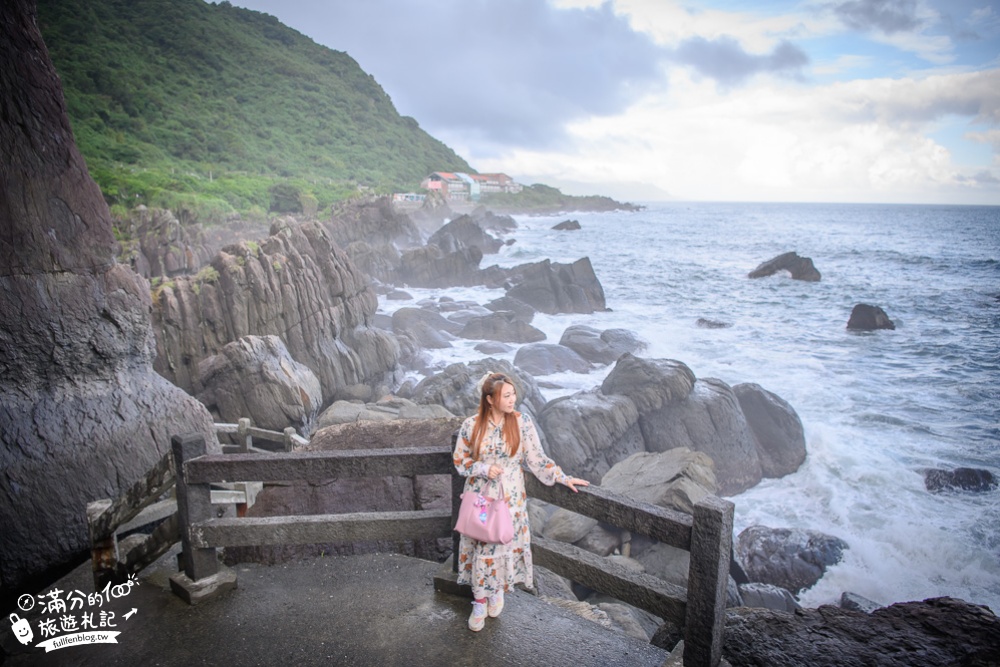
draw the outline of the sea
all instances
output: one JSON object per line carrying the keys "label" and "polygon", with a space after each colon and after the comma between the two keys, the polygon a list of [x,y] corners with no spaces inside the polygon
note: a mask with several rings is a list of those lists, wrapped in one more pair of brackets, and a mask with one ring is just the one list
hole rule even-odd
{"label": "sea", "polygon": [[[924,485],[924,469],[967,467],[987,469],[1000,479],[1000,207],[959,206],[652,202],[636,212],[570,213],[552,216],[515,216],[519,228],[503,237],[516,241],[480,264],[508,267],[544,259],[567,263],[588,256],[605,291],[608,312],[536,316],[533,322],[555,344],[569,325],[632,329],[648,344],[639,356],[682,361],[700,378],[715,377],[731,385],[753,381],[792,404],[804,424],[808,457],[796,473],[764,482],[734,497],[736,534],[751,525],[814,530],[843,539],[849,546],[842,559],[798,599],[806,607],[837,603],[845,590],[884,605],[945,595],[1000,609],[1000,492],[929,492]],[[753,280],[746,275],[761,263],[790,250],[812,259],[823,278],[818,282],[796,281],[785,273]],[[414,301],[379,301],[381,313],[442,296],[483,304],[504,294],[502,290],[477,288],[409,289]],[[588,373],[559,373],[539,378],[546,400],[599,386],[612,367],[599,367]],[[845,329],[853,306],[862,303],[880,306],[896,324],[895,330],[856,332]],[[450,348],[431,351],[435,368],[482,358],[473,341],[456,340]],[[553,225],[567,219],[579,220],[580,231],[554,231]],[[724,328],[700,328],[698,318],[729,324]]]}

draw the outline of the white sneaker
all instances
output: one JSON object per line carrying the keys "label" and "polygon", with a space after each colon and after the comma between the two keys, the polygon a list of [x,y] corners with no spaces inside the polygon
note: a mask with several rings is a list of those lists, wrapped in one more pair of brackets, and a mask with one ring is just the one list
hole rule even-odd
{"label": "white sneaker", "polygon": [[473,610],[468,623],[470,630],[477,632],[483,629],[487,615],[487,607],[486,603],[473,601]]}
{"label": "white sneaker", "polygon": [[500,590],[495,595],[488,597],[488,615],[493,618],[498,617],[501,613],[504,607],[504,591]]}

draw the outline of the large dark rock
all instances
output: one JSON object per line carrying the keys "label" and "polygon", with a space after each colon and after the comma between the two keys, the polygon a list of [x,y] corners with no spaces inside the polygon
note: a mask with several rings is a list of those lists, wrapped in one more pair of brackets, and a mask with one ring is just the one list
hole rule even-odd
{"label": "large dark rock", "polygon": [[250,418],[254,426],[280,432],[291,425],[304,435],[310,433],[322,403],[322,393],[319,380],[309,368],[293,359],[281,339],[276,336],[247,336],[223,347],[219,354],[203,359],[199,366],[201,391],[197,397],[210,411],[219,423],[236,423],[241,418]]}
{"label": "large dark rock", "polygon": [[558,223],[552,227],[553,230],[564,231],[571,231],[580,230],[581,228],[580,221],[569,219],[562,222]]}
{"label": "large dark rock", "polygon": [[434,349],[450,347],[455,334],[461,331],[462,325],[450,321],[437,313],[420,308],[405,307],[396,311],[392,316],[393,331],[398,335],[409,335],[421,348]]}
{"label": "large dark rock", "polygon": [[503,242],[489,235],[468,215],[463,215],[447,223],[439,229],[428,239],[427,243],[439,246],[446,253],[451,253],[477,246],[483,254],[496,254],[503,245]]}
{"label": "large dark rock", "polygon": [[697,380],[690,394],[683,400],[666,404],[662,408],[640,415],[640,424],[647,451],[664,451],[678,446],[707,453],[715,463],[715,473],[719,483],[719,494],[726,496],[735,495],[758,484],[762,478],[760,458],[752,434],[732,389],[720,380],[708,378]]}
{"label": "large dark rock", "polygon": [[763,263],[748,274],[748,278],[755,278],[768,277],[780,271],[788,271],[793,279],[814,282],[820,281],[821,275],[814,265],[811,258],[801,257],[795,252],[787,252]]}
{"label": "large dark rock", "polygon": [[486,308],[494,312],[508,311],[514,313],[515,317],[529,324],[534,317],[536,311],[533,307],[517,299],[508,296],[504,296],[494,300],[485,304]]}
{"label": "large dark rock", "polygon": [[476,317],[470,318],[458,335],[462,338],[480,340],[488,340],[513,343],[532,343],[545,340],[546,336],[542,331],[519,319],[512,313],[508,311],[500,311],[487,316]]}
{"label": "large dark rock", "polygon": [[635,333],[625,329],[609,329],[602,331],[586,325],[571,325],[564,332],[558,344],[571,348],[584,359],[599,364],[607,364],[614,363],[623,353],[635,353],[645,346]]}
{"label": "large dark rock", "polygon": [[615,366],[604,381],[601,388],[602,392],[609,395],[619,394],[630,398],[635,404],[640,414],[657,410],[669,404],[683,400],[691,393],[696,380],[693,371],[680,361],[657,359],[643,359],[627,353],[619,358]]}
{"label": "large dark rock", "polygon": [[792,407],[780,397],[756,384],[745,383],[736,385],[732,388],[749,426],[759,455],[762,475],[769,478],[781,477],[797,470],[805,460],[807,452],[802,422]]}
{"label": "large dark rock", "polygon": [[580,392],[571,396],[555,399],[547,404],[538,416],[539,428],[545,432],[549,455],[569,474],[587,479],[595,484],[616,463],[637,452],[645,451],[638,423],[638,413],[633,402],[624,396],[610,396],[597,392]]}
{"label": "large dark rock", "polygon": [[518,409],[534,416],[538,415],[546,403],[533,377],[513,366],[509,361],[492,358],[487,358],[472,362],[451,364],[442,371],[421,381],[413,390],[410,399],[417,403],[442,405],[453,414],[463,416],[475,414],[479,404],[479,395],[476,389],[477,384],[485,373],[504,373],[513,379],[518,393]]}
{"label": "large dark rock", "polygon": [[751,581],[772,584],[787,589],[796,595],[815,584],[823,575],[828,567],[838,563],[848,545],[841,539],[815,531],[770,527],[755,525],[747,528],[739,534],[735,547],[736,557]]}
{"label": "large dark rock", "polygon": [[725,623],[723,657],[734,667],[994,667],[1000,664],[1000,620],[988,608],[952,598],[935,598],[917,602],[905,602],[878,609],[868,614],[827,605],[814,609],[801,609],[793,613],[746,608],[728,609]]}
{"label": "large dark rock", "polygon": [[10,0],[0,12],[0,234],[0,508],[0,600],[27,587],[55,569],[79,560],[90,548],[85,522],[87,502],[120,495],[169,450],[172,435],[196,432],[205,436],[212,451],[219,451],[209,413],[201,404],[154,372],[149,283],[114,258],[116,244],[110,213],[76,146],[59,81],[41,37],[34,2]]}
{"label": "large dark rock", "polygon": [[866,304],[858,304],[853,307],[846,329],[853,330],[875,330],[882,329],[895,330],[895,325],[881,307]]}
{"label": "large dark rock", "polygon": [[607,309],[603,289],[594,271],[589,258],[583,258],[571,264],[552,263],[548,260],[516,267],[508,271],[508,281],[513,285],[506,294],[527,303],[539,311],[550,314],[563,313],[581,313],[586,314]]}
{"label": "large dark rock", "polygon": [[966,491],[981,492],[989,491],[997,488],[997,479],[989,470],[961,467],[953,470],[941,469],[931,469],[924,471],[925,487],[928,491],[935,492],[953,489]]}
{"label": "large dark rock", "polygon": [[432,288],[479,285],[483,283],[483,277],[479,268],[483,253],[479,247],[473,246],[452,252],[445,252],[439,246],[431,244],[420,248],[411,249],[403,252],[394,281],[414,287]]}
{"label": "large dark rock", "polygon": [[677,448],[661,453],[639,452],[617,463],[604,475],[600,482],[601,486],[628,496],[636,500],[691,514],[695,504],[705,497],[716,493],[718,489],[717,481],[713,471],[713,462],[706,454],[682,448]]}
{"label": "large dark rock", "polygon": [[536,376],[545,375],[566,371],[580,373],[588,373],[592,367],[590,363],[571,349],[562,345],[539,343],[533,343],[521,347],[517,352],[513,361],[514,365]]}
{"label": "large dark rock", "polygon": [[514,231],[518,226],[516,221],[510,215],[496,214],[480,205],[469,214],[479,227],[488,232],[505,233]]}
{"label": "large dark rock", "polygon": [[242,243],[224,248],[213,259],[210,267],[195,276],[177,278],[159,286],[155,293],[153,319],[157,334],[157,371],[189,392],[199,393],[197,365],[202,358],[216,354],[226,344],[247,335],[275,335],[283,339],[291,356],[312,369],[320,380],[325,404],[340,398],[368,398],[386,393],[397,367],[399,347],[394,336],[372,325],[378,300],[367,276],[359,271],[318,222],[276,224],[271,235],[257,244]]}

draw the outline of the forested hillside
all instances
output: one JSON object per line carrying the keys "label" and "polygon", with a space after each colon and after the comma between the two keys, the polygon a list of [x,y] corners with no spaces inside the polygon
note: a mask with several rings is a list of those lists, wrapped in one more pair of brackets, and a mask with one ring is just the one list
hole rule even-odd
{"label": "forested hillside", "polygon": [[382,88],[347,54],[321,46],[267,14],[200,0],[38,0],[39,24],[63,86],[76,139],[92,173],[114,210],[121,212],[139,203],[170,208],[185,217],[211,221],[233,212],[289,211],[322,207],[365,186],[380,191],[415,188],[426,174],[436,170],[472,171],[467,163],[449,148],[420,129],[415,119],[400,116]]}

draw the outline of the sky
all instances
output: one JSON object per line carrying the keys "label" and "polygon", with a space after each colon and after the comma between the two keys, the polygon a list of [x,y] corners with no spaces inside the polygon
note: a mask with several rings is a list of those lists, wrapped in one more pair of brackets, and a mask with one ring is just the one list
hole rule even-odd
{"label": "sky", "polygon": [[480,172],[505,172],[524,184],[543,182],[571,194],[603,194],[628,200],[787,201],[977,204],[1000,205],[1000,0],[824,0],[753,2],[742,0],[675,1],[664,0],[236,0],[233,4],[270,14],[318,43],[349,54],[383,87],[401,114],[415,118],[423,129],[447,144]]}

